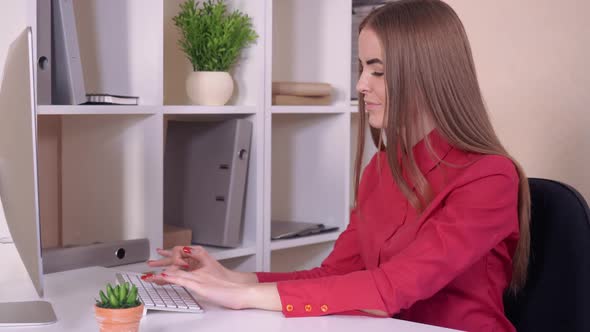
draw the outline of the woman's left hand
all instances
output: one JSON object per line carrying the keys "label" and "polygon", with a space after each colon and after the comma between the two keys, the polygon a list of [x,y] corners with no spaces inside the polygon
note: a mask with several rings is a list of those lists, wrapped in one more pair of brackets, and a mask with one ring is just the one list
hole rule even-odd
{"label": "woman's left hand", "polygon": [[205,271],[197,269],[193,271],[174,270],[170,270],[146,279],[148,281],[158,283],[169,283],[182,286],[192,291],[199,296],[204,298],[209,301],[228,308],[235,309],[256,308],[270,310],[281,310],[281,304],[279,295],[275,283],[255,284],[244,284],[226,280]]}
{"label": "woman's left hand", "polygon": [[191,271],[200,270],[217,278],[237,283],[258,283],[257,277],[254,273],[250,273],[234,271],[226,268],[208,253],[206,249],[200,246],[177,246],[169,250],[157,249],[158,254],[164,257],[158,260],[151,260],[147,262],[150,267],[164,267],[167,269],[163,272],[175,271],[181,269]]}

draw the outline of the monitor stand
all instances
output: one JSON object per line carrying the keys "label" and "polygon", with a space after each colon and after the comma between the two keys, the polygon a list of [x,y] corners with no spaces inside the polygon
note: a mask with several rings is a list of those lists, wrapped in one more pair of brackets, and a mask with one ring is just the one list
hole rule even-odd
{"label": "monitor stand", "polygon": [[0,327],[9,327],[39,325],[45,325],[55,323],[57,320],[56,316],[50,303],[45,301],[28,301],[24,302],[10,302],[0,303]]}

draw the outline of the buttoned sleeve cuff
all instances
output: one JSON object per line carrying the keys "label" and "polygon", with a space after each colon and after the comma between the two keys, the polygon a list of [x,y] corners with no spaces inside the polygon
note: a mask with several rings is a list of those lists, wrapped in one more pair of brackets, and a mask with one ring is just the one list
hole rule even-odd
{"label": "buttoned sleeve cuff", "polygon": [[359,310],[368,309],[386,311],[385,306],[377,289],[371,281],[371,271],[360,271],[344,275],[313,279],[285,281],[277,282],[277,288],[281,302],[283,314],[287,317],[297,317],[320,316],[334,314],[340,314],[374,316]]}

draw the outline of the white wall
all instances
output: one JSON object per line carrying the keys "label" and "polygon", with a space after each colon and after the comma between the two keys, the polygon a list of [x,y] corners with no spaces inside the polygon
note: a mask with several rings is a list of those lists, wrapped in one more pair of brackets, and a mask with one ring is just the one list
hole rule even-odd
{"label": "white wall", "polygon": [[578,188],[586,198],[590,201],[590,176],[586,175],[590,159],[590,26],[588,19],[590,12],[590,0],[497,0],[493,1],[449,0],[465,24],[472,46],[482,89],[495,126],[499,135],[509,150],[523,165],[529,176],[550,178],[564,181]]}

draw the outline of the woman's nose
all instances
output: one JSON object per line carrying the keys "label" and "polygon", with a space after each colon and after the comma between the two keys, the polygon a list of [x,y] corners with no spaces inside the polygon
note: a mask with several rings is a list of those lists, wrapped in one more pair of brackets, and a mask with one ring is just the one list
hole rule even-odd
{"label": "woman's nose", "polygon": [[367,93],[369,90],[369,88],[366,79],[363,74],[361,74],[358,81],[357,80],[356,88],[357,92],[363,94]]}

